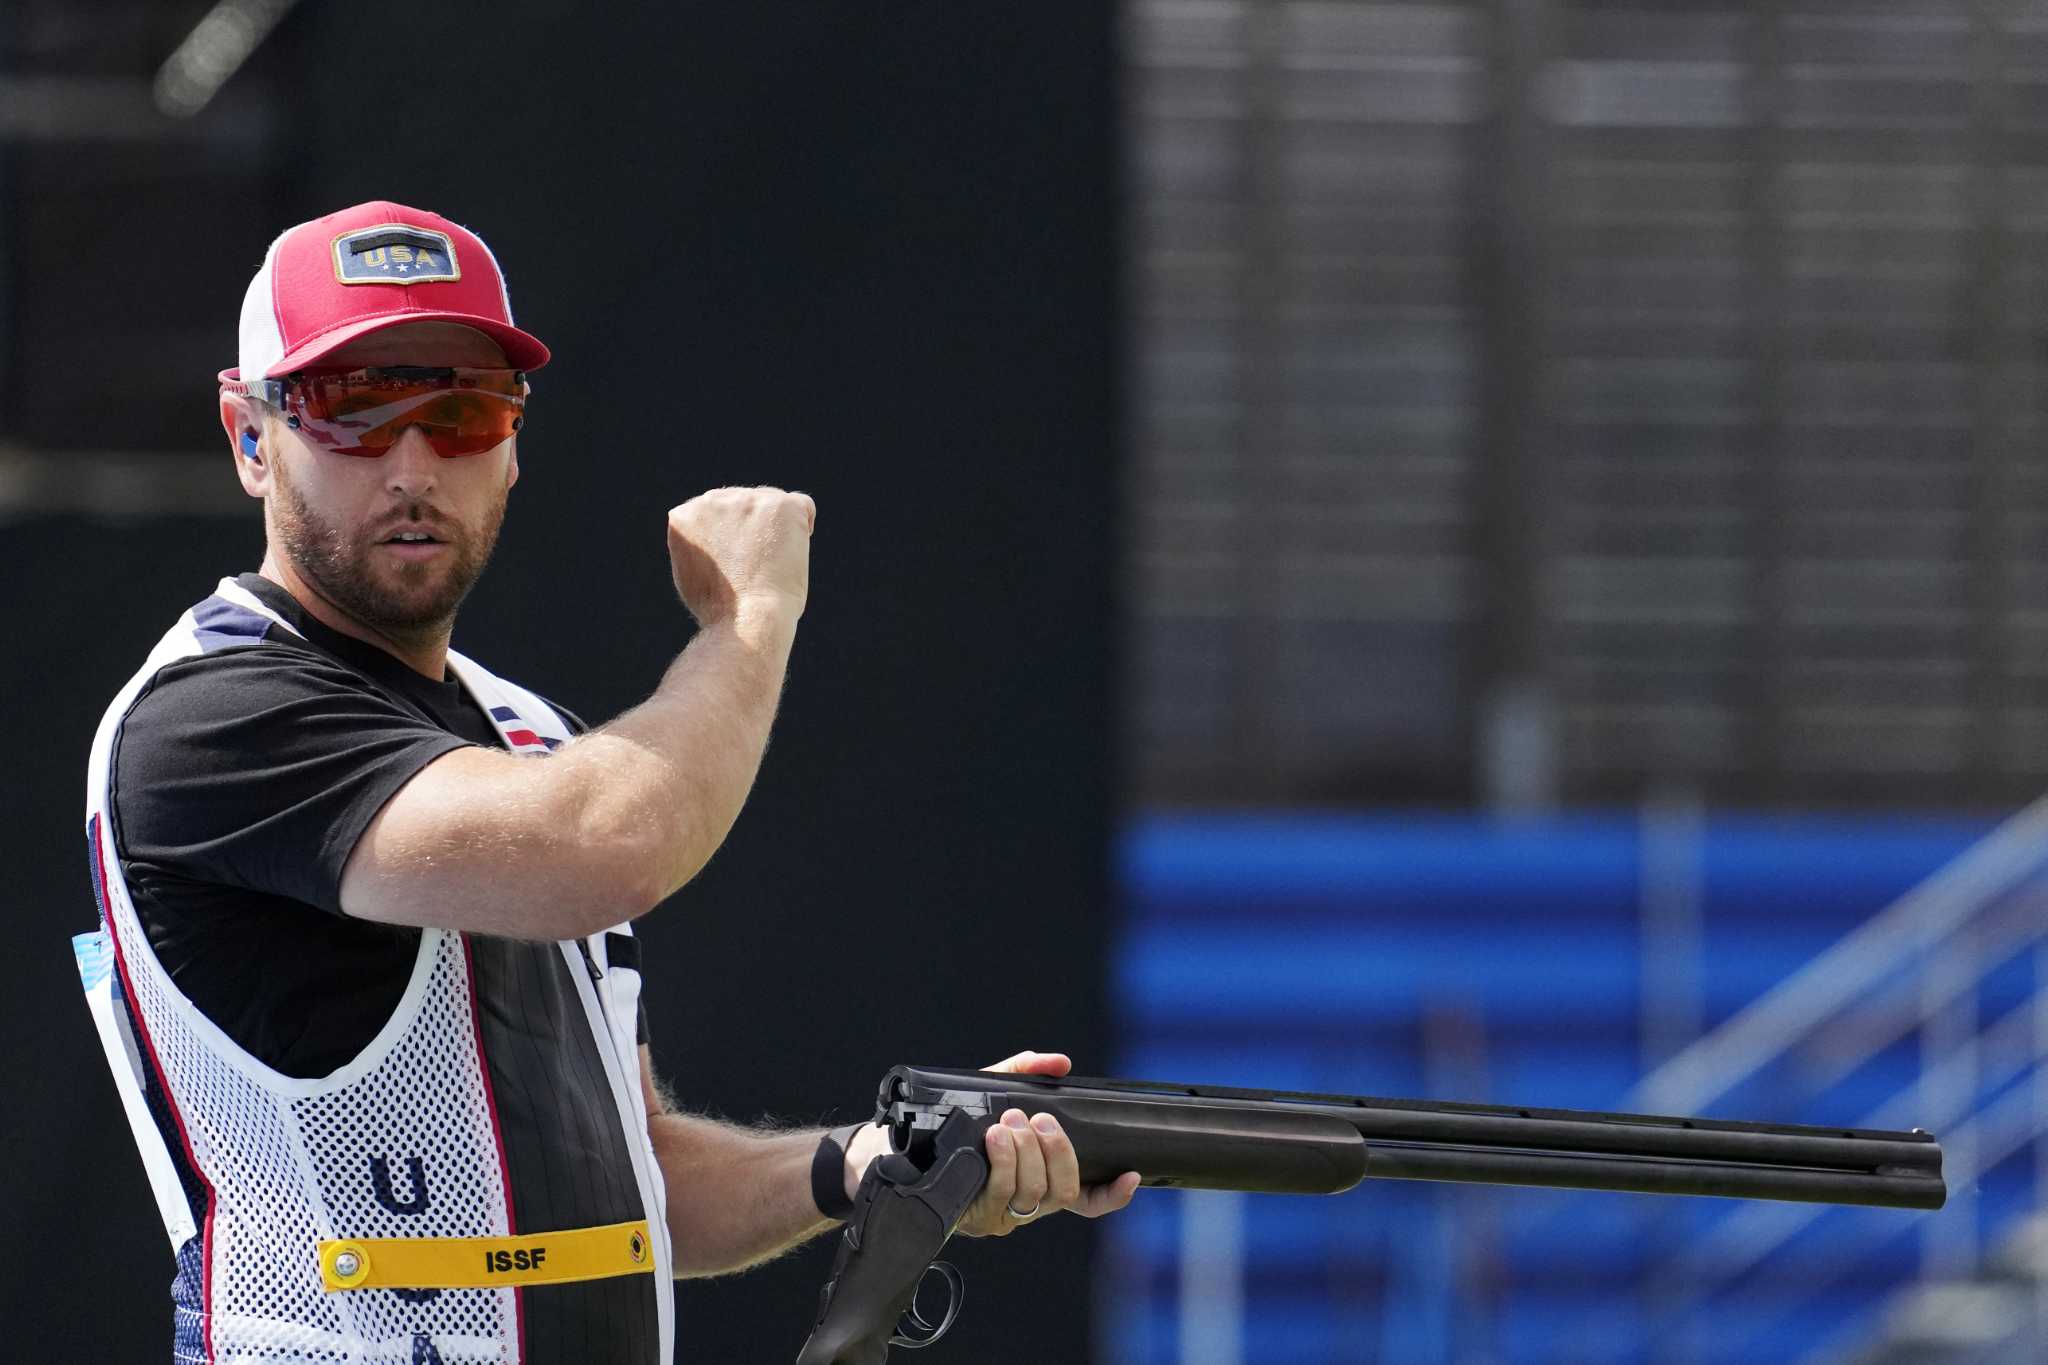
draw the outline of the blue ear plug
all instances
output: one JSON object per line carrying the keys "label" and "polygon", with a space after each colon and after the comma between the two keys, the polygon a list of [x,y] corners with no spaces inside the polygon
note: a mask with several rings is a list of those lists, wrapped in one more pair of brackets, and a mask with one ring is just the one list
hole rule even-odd
{"label": "blue ear plug", "polygon": [[240,446],[242,454],[248,459],[255,460],[259,458],[258,439],[253,433],[244,431],[240,436]]}

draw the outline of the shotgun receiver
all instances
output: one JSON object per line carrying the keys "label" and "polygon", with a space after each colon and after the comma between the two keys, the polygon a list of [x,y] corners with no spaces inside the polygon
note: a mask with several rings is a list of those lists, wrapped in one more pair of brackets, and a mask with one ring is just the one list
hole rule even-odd
{"label": "shotgun receiver", "polygon": [[[958,1315],[964,1284],[952,1266],[933,1260],[988,1178],[983,1135],[1010,1108],[1053,1114],[1074,1143],[1084,1183],[1100,1183],[1137,1169],[1144,1185],[1280,1193],[1336,1194],[1367,1178],[1449,1181],[1936,1209],[1946,1201],[1940,1146],[1925,1131],[1893,1132],[1282,1092],[898,1066],[882,1082],[875,1121],[889,1125],[892,1150],[866,1171],[798,1365],[882,1365],[890,1346],[926,1347],[943,1335]],[[939,1273],[950,1291],[944,1313],[933,1323],[917,1307],[917,1291],[928,1273]]]}

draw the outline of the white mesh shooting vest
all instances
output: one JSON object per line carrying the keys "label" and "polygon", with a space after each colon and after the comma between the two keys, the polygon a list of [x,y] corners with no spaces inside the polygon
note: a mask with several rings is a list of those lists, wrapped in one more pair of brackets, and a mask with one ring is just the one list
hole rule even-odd
{"label": "white mesh shooting vest", "polygon": [[[478,1005],[477,953],[491,942],[428,928],[400,1003],[370,1045],[335,1073],[303,1080],[272,1071],[233,1042],[181,994],[153,954],[124,883],[107,816],[111,754],[122,722],[144,686],[167,662],[292,628],[252,594],[225,580],[216,595],[183,616],[107,710],[91,751],[86,818],[102,927],[74,941],[87,996],[178,1264],[173,1357],[182,1362],[328,1362],[465,1365],[520,1362],[530,1331],[544,1340],[550,1288],[324,1288],[319,1244],[344,1239],[495,1238],[540,1231],[521,1223]],[[668,1365],[673,1347],[671,1264],[661,1181],[648,1138],[635,1042],[639,971],[608,962],[607,945],[631,933],[626,927],[557,946],[604,1073],[586,1107],[613,1106],[631,1174],[611,1173],[650,1228],[643,1247],[651,1272],[608,1281],[607,1291],[654,1297],[635,1350],[605,1356]],[[544,755],[570,735],[560,716],[541,699],[451,652],[449,665],[516,752]]]}

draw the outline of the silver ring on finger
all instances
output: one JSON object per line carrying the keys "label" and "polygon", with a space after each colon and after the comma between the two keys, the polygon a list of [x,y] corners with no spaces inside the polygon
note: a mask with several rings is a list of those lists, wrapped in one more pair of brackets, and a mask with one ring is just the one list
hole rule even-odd
{"label": "silver ring on finger", "polygon": [[1042,1207],[1043,1197],[1028,1211],[1018,1211],[1013,1206],[1006,1202],[1006,1212],[1010,1218],[1020,1222],[1028,1221],[1038,1216]]}

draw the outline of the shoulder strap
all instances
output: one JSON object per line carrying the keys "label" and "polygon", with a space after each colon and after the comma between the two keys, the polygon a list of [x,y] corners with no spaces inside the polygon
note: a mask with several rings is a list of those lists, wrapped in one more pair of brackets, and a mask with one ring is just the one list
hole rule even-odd
{"label": "shoulder strap", "polygon": [[231,578],[223,578],[216,590],[215,597],[273,622],[294,636],[303,636],[301,632],[289,621]]}
{"label": "shoulder strap", "polygon": [[478,663],[452,649],[448,653],[448,666],[486,715],[513,752],[528,755],[544,755],[571,737],[563,718],[537,694],[494,675]]}

